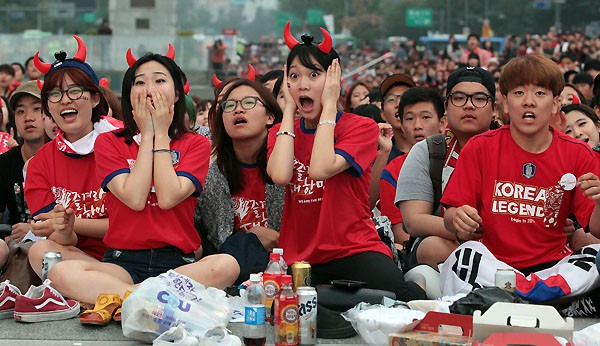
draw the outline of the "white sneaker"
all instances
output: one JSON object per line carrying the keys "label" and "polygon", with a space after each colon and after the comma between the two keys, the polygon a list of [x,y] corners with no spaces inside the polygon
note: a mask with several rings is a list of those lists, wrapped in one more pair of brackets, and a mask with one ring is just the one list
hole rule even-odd
{"label": "white sneaker", "polygon": [[215,327],[215,328],[208,330],[205,334],[200,340],[199,346],[241,346],[242,344],[240,338],[234,335],[231,335],[227,329],[223,327]]}
{"label": "white sneaker", "polygon": [[180,326],[170,328],[169,330],[163,333],[154,340],[153,343],[154,346],[167,345],[192,346],[198,346],[199,342],[197,338],[193,336],[191,336],[183,326],[179,325]]}

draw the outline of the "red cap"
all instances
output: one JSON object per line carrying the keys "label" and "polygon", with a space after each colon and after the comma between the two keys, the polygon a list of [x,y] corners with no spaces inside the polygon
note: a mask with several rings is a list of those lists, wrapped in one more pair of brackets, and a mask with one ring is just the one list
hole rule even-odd
{"label": "red cap", "polygon": [[270,253],[270,257],[269,258],[271,262],[278,262],[280,259],[280,254],[278,253]]}
{"label": "red cap", "polygon": [[289,284],[291,285],[292,283],[292,276],[290,275],[285,274],[283,275],[282,276],[282,285]]}

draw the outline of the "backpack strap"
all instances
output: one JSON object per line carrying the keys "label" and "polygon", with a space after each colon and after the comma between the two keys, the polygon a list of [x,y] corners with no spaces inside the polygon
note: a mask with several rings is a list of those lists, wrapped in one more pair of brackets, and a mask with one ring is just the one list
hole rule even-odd
{"label": "backpack strap", "polygon": [[434,193],[433,212],[437,210],[439,206],[442,193],[442,172],[447,151],[445,136],[443,132],[426,138],[427,145],[429,153],[429,166],[430,176],[433,186]]}

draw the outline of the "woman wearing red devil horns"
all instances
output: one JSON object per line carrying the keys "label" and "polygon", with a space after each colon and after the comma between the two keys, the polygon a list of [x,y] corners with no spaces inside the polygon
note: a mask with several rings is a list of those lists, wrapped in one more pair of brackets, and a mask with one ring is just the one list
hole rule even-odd
{"label": "woman wearing red devil horns", "polygon": [[[341,71],[338,54],[332,47],[331,37],[327,31],[321,28],[324,38],[322,43],[313,46],[313,37],[303,35],[301,44],[291,34],[288,22],[283,35],[290,50],[285,68],[283,89],[285,97],[285,104],[282,123],[270,129],[268,142],[269,156],[267,172],[274,183],[286,186],[286,197],[279,244],[285,250],[287,263],[304,260],[312,264],[312,284],[327,284],[336,279],[349,279],[367,282],[367,287],[394,292],[399,300],[425,299],[425,293],[417,284],[405,281],[402,273],[392,260],[390,249],[382,242],[371,220],[371,212],[369,206],[369,185],[372,163],[377,155],[378,125],[370,119],[336,110],[340,90]],[[296,111],[300,112],[301,118],[294,121]]]}
{"label": "woman wearing red devil horns", "polygon": [[[49,238],[33,245],[29,253],[29,259],[32,267],[40,277],[42,273],[42,257],[46,251],[60,251],[64,260],[78,259],[96,263],[100,261],[107,247],[101,242],[108,227],[107,211],[105,205],[105,196],[95,176],[96,159],[94,149],[94,143],[99,134],[122,127],[122,123],[112,118],[105,117],[107,110],[107,105],[98,85],[98,78],[91,66],[86,63],[86,48],[84,43],[79,37],[74,36],[78,43],[78,52],[68,60],[64,51],[55,54],[56,62],[51,64],[40,61],[39,52],[35,54],[34,63],[37,69],[45,74],[45,83],[38,81],[44,113],[52,118],[59,128],[54,140],[44,145],[29,162],[25,182],[25,198],[36,222],[31,224],[32,232],[37,236]],[[66,237],[58,228],[53,226],[53,219],[62,217],[65,213],[76,216],[73,227],[74,232]]]}
{"label": "woman wearing red devil horns", "polygon": [[[134,62],[129,59],[131,66],[124,75],[122,93],[123,113],[125,129],[100,136],[97,141],[97,176],[107,194],[106,203],[111,215],[109,227],[104,240],[108,248],[102,263],[73,261],[57,263],[50,276],[56,288],[68,296],[87,303],[93,303],[100,294],[109,292],[120,296],[134,289],[136,284],[148,278],[173,269],[207,286],[224,288],[233,283],[239,274],[239,268],[233,256],[223,254],[206,257],[195,263],[195,251],[201,249],[200,237],[194,226],[194,209],[199,195],[202,191],[209,164],[210,144],[206,138],[190,132],[184,120],[185,104],[181,70],[170,57],[157,54],[147,54]],[[103,324],[109,322],[111,315],[94,309],[80,315],[81,322]]]}

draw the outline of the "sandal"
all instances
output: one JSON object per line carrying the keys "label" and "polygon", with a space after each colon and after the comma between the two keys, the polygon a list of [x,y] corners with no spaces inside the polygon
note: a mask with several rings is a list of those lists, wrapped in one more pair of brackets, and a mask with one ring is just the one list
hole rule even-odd
{"label": "sandal", "polygon": [[85,311],[79,315],[79,319],[82,324],[103,325],[108,324],[116,311],[116,310],[120,308],[122,301],[119,295],[115,294],[111,294],[101,293],[97,298],[93,309]]}
{"label": "sandal", "polygon": [[[122,305],[118,307],[113,316],[113,320],[118,322],[122,321],[121,320]],[[132,292],[128,290],[129,291],[126,291],[122,299],[122,302],[126,301],[125,300]]]}

